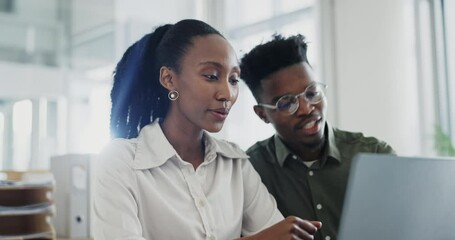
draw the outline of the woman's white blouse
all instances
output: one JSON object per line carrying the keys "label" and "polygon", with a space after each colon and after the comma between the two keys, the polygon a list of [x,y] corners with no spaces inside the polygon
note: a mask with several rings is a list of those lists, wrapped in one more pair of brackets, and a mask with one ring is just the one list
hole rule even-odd
{"label": "woman's white blouse", "polygon": [[206,151],[204,162],[195,170],[191,164],[182,160],[165,137],[157,121],[142,129],[138,137],[134,139],[115,139],[107,146],[98,157],[94,188],[95,240],[129,239],[154,239],[158,240],[187,239],[232,239],[253,234],[283,219],[282,215],[277,209],[275,201],[261,182],[260,178],[248,161],[248,157],[239,147],[232,143],[215,139],[204,132]]}

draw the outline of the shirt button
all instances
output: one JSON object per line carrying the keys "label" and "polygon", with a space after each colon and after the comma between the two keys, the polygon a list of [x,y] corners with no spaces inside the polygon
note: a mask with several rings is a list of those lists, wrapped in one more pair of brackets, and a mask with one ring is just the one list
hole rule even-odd
{"label": "shirt button", "polygon": [[322,209],[322,205],[321,204],[317,204],[316,207],[319,211],[320,210]]}
{"label": "shirt button", "polygon": [[211,240],[216,240],[216,237],[212,235],[210,235],[208,239]]}
{"label": "shirt button", "polygon": [[292,155],[293,160],[294,159],[297,159],[297,156],[296,155]]}
{"label": "shirt button", "polygon": [[326,236],[325,239],[326,240],[331,240],[331,237],[330,236]]}
{"label": "shirt button", "polygon": [[200,207],[204,207],[205,204],[203,200],[199,200],[198,202]]}
{"label": "shirt button", "polygon": [[314,174],[314,172],[313,171],[309,171],[309,176],[313,176]]}

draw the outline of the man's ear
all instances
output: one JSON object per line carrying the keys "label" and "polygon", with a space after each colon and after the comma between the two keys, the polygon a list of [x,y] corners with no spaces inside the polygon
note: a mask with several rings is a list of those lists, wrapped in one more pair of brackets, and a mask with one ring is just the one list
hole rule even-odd
{"label": "man's ear", "polygon": [[255,112],[258,117],[266,123],[270,123],[270,121],[268,120],[264,110],[261,106],[256,105],[253,107]]}
{"label": "man's ear", "polygon": [[160,77],[159,75],[161,85],[170,91],[175,89],[175,84],[173,80],[173,73],[171,69],[167,67],[163,66],[160,69]]}

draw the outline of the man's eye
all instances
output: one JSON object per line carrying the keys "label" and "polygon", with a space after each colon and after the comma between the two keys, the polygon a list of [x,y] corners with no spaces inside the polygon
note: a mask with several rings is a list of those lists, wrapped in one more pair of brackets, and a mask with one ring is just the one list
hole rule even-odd
{"label": "man's eye", "polygon": [[286,110],[290,108],[293,103],[289,101],[279,101],[277,105],[277,108],[280,110]]}
{"label": "man's eye", "polygon": [[307,91],[305,95],[307,97],[305,98],[311,99],[318,96],[319,94],[319,92],[315,91]]}
{"label": "man's eye", "polygon": [[282,110],[290,108],[291,105],[297,101],[297,100],[294,96],[288,95],[279,99],[276,105],[278,109]]}
{"label": "man's eye", "polygon": [[211,81],[218,80],[218,77],[215,75],[203,75],[209,80],[213,80]]}

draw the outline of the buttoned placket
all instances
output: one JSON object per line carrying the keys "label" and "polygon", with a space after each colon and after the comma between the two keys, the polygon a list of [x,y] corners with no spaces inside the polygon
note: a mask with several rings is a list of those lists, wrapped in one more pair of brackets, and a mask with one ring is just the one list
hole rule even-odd
{"label": "buttoned placket", "polygon": [[313,186],[314,177],[315,173],[314,169],[310,166],[309,166],[304,162],[297,156],[294,154],[291,155],[292,159],[297,161],[302,165],[305,170],[306,173],[305,180],[308,184],[309,190],[310,190],[311,196],[310,196],[314,206],[316,207],[315,212],[317,219],[320,219],[320,212],[322,208],[322,205],[319,203],[315,203],[315,197],[312,190]]}
{"label": "buttoned placket", "polygon": [[193,199],[196,208],[202,220],[202,223],[205,230],[206,240],[215,240],[216,238],[214,230],[214,221],[213,214],[205,194],[203,190],[202,185],[205,181],[200,181],[201,176],[198,176],[198,174],[205,174],[205,170],[206,166],[205,162],[200,165],[195,172],[193,165],[189,164],[182,164],[181,167],[182,172],[188,186],[189,191]]}
{"label": "buttoned placket", "polygon": [[[324,207],[321,202],[318,202],[315,195],[314,196],[313,191],[311,191],[312,193],[312,198],[313,204],[315,208],[315,213],[318,219],[321,219],[322,211],[324,211]],[[314,179],[315,175],[316,174],[314,169],[310,167],[309,166],[307,173],[307,178],[306,176],[309,186],[309,188],[312,189]],[[324,238],[324,240],[331,240],[331,236],[327,235],[325,235]],[[322,230],[321,230],[322,232],[324,231]]]}

